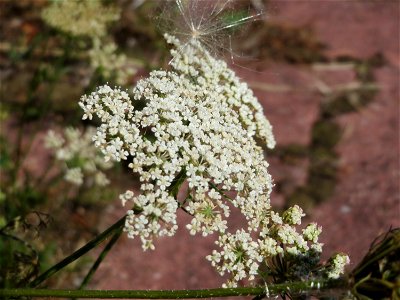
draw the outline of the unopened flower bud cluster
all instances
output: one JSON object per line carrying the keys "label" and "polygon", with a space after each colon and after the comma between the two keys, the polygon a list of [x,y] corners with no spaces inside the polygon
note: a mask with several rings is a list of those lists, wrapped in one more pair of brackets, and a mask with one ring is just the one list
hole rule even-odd
{"label": "unopened flower bud cluster", "polygon": [[331,279],[336,279],[340,277],[344,272],[345,266],[349,264],[350,262],[349,256],[343,253],[338,253],[330,258],[327,269],[326,276]]}
{"label": "unopened flower bud cluster", "polygon": [[[140,237],[144,249],[153,249],[153,239],[158,236],[173,235],[177,229],[176,212],[180,207],[194,217],[186,226],[191,234],[201,233],[204,237],[215,232],[219,237],[217,244],[220,248],[207,257],[221,274],[229,273],[231,277],[226,286],[234,286],[242,279],[255,279],[262,261],[277,255],[300,256],[313,250],[311,259],[318,260],[322,245],[318,243],[318,236],[321,230],[313,223],[299,233],[295,230],[304,214],[298,206],[291,208],[281,216],[271,210],[269,197],[272,187],[272,179],[267,170],[268,164],[264,159],[263,150],[256,140],[273,149],[275,143],[271,125],[265,117],[261,106],[245,83],[241,82],[223,61],[213,58],[195,38],[183,46],[175,37],[166,35],[167,41],[174,46],[172,50],[171,71],[153,71],[148,78],[139,81],[131,96],[121,89],[102,86],[90,95],[81,97],[80,105],[84,111],[83,119],[99,118],[101,122],[93,139],[108,160],[130,160],[129,167],[140,176],[141,194],[136,195],[130,190],[120,196],[123,204],[130,203],[125,227],[129,237]],[[232,209],[239,210],[247,220],[247,225],[233,233],[228,233],[228,219]],[[188,191],[185,199],[177,199],[177,191],[183,182],[187,183]],[[297,272],[305,272],[303,264]]]}
{"label": "unopened flower bud cluster", "polygon": [[50,130],[45,138],[45,146],[53,151],[56,160],[62,163],[62,168],[65,174],[64,179],[69,182],[78,186],[82,185],[85,181],[100,186],[104,186],[109,184],[109,180],[103,171],[108,169],[113,165],[109,162],[105,162],[103,157],[93,144],[92,139],[95,129],[93,128],[89,128],[84,132],[76,128],[65,128],[63,134]]}

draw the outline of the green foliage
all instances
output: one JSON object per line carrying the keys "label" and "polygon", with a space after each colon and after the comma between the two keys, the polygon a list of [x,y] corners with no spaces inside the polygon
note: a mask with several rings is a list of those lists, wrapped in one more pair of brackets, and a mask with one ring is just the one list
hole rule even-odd
{"label": "green foliage", "polygon": [[30,279],[38,273],[38,262],[37,255],[26,243],[11,236],[6,236],[3,234],[0,235],[0,267],[2,271],[0,279],[0,287],[5,288],[24,286]]}
{"label": "green foliage", "polygon": [[38,243],[41,230],[46,227],[49,221],[48,216],[36,212],[14,218],[5,225],[0,228],[0,269],[2,270],[0,278],[0,287],[19,287],[26,286],[31,279],[39,274],[40,264],[39,254],[33,245]]}
{"label": "green foliage", "polygon": [[363,259],[350,274],[350,280],[352,284],[352,294],[361,300],[386,299],[400,299],[400,228],[395,228],[380,236],[373,242],[367,254]]}
{"label": "green foliage", "polygon": [[4,136],[0,136],[0,171],[3,172],[10,171],[8,170],[12,169],[13,165],[12,159],[7,146],[6,140]]}
{"label": "green foliage", "polygon": [[31,208],[37,207],[41,204],[45,203],[47,200],[46,196],[37,189],[37,188],[30,185],[26,185],[16,190],[13,194],[12,193],[10,198],[13,199],[15,204],[13,205],[15,210],[11,217],[15,217],[22,214],[23,215],[27,213],[33,209]]}
{"label": "green foliage", "polygon": [[52,266],[55,262],[55,259],[57,250],[57,246],[56,242],[52,241],[48,242],[46,240],[46,246],[38,253],[39,257],[38,257],[40,264],[40,273],[44,272],[46,270]]}

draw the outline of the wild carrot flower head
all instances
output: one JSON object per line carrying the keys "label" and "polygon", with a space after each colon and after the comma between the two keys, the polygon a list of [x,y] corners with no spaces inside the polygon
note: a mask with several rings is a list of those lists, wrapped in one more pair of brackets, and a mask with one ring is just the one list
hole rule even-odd
{"label": "wild carrot flower head", "polygon": [[113,165],[109,162],[105,162],[103,157],[95,147],[92,142],[92,137],[95,132],[94,127],[89,127],[85,132],[77,128],[69,127],[64,130],[63,134],[50,130],[45,137],[45,146],[53,151],[56,160],[62,163],[63,170],[65,174],[64,179],[72,184],[80,186],[84,183],[85,179],[93,178],[93,184],[100,186],[108,185],[109,181],[104,172]]}
{"label": "wild carrot flower head", "polygon": [[74,0],[72,1],[55,1],[42,12],[43,19],[50,25],[60,30],[76,36],[82,35],[92,37],[99,37],[105,35],[107,23],[118,20],[120,15],[119,10],[115,7],[105,7],[100,0],[92,0],[88,1],[82,0]]}
{"label": "wild carrot flower head", "polygon": [[97,38],[93,38],[93,47],[89,51],[90,64],[92,68],[102,74],[103,77],[109,79],[114,79],[117,85],[123,85],[127,83],[132,75],[136,73],[136,67],[132,63],[127,56],[117,51],[117,46],[114,42],[106,41],[102,39]]}
{"label": "wild carrot flower head", "polygon": [[[101,87],[91,95],[82,97],[80,104],[85,113],[84,118],[91,118],[95,113],[102,122],[93,139],[105,155],[106,159],[121,160],[129,159],[132,170],[140,174],[142,195],[137,197],[122,196],[123,199],[132,201],[134,206],[144,210],[141,217],[128,218],[126,229],[131,235],[140,235],[146,246],[154,235],[173,234],[176,229],[175,222],[177,206],[182,206],[195,217],[188,227],[191,233],[201,232],[204,236],[216,231],[223,232],[226,227],[226,219],[230,211],[229,203],[239,208],[247,219],[249,229],[254,230],[265,221],[265,215],[269,208],[269,196],[273,182],[267,170],[268,165],[264,160],[262,148],[254,141],[256,136],[269,147],[275,146],[271,125],[264,116],[261,106],[245,83],[241,82],[223,61],[216,60],[194,40],[183,52],[172,50],[172,71],[153,71],[148,78],[140,81],[134,89],[132,99],[126,92],[106,86]],[[188,182],[189,190],[186,201],[179,204],[170,192],[179,177]],[[178,48],[181,43],[173,37],[166,36],[168,42]],[[238,194],[232,199],[228,198],[225,193],[232,190]],[[136,228],[145,225],[148,231],[144,234],[138,232]],[[135,103],[145,102],[145,107],[140,110],[135,109]],[[164,213],[168,213],[167,220]]]}
{"label": "wild carrot flower head", "polygon": [[[302,234],[295,230],[304,214],[298,206],[291,208],[281,216],[271,210],[269,197],[272,187],[272,179],[267,170],[268,164],[264,159],[263,148],[255,140],[270,148],[275,146],[271,125],[265,117],[261,106],[246,83],[241,82],[225,62],[214,58],[197,39],[192,39],[183,48],[181,42],[173,36],[165,35],[167,42],[173,46],[170,71],[159,70],[151,72],[149,77],[138,82],[131,96],[121,89],[102,86],[90,95],[81,97],[80,105],[84,112],[83,119],[92,119],[95,115],[101,122],[93,139],[108,160],[130,160],[129,168],[140,175],[141,194],[136,195],[130,190],[120,196],[124,205],[130,204],[124,229],[130,238],[140,237],[144,249],[154,249],[153,239],[158,236],[172,236],[177,230],[176,211],[181,208],[193,217],[187,228],[191,234],[200,233],[204,236],[214,233],[220,235],[216,243],[220,251],[215,250],[207,258],[221,274],[232,274],[226,286],[235,286],[239,280],[246,278],[253,280],[258,273],[260,265],[278,255],[289,257],[304,257],[310,252],[311,265],[302,264],[294,271],[299,277],[317,263],[322,245],[317,241],[320,230],[316,225],[309,225]],[[228,219],[232,209],[240,211],[247,220],[247,225],[233,233],[227,233]],[[187,182],[188,190],[185,199],[178,199],[177,194],[183,182]]]}

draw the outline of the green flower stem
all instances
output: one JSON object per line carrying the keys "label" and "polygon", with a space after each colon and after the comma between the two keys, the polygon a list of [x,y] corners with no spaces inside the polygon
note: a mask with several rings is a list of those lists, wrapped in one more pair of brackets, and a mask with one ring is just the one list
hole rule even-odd
{"label": "green flower stem", "polygon": [[230,201],[234,201],[234,199],[233,199],[227,195],[221,190],[213,183],[209,182],[211,183],[209,183],[211,187],[215,190],[222,196],[226,199]]}
{"label": "green flower stem", "polygon": [[63,268],[91,250],[97,246],[110,236],[121,230],[125,223],[126,216],[124,216],[111,226],[78,250],[55,265],[40,275],[27,286],[32,287],[36,287],[51,276]]}
{"label": "green flower stem", "polygon": [[[87,276],[90,277],[86,280],[90,280],[90,278],[96,270],[97,268],[120,235],[122,231],[122,227],[124,226],[126,216],[123,217],[85,245],[40,275],[27,286],[31,288],[37,286],[57,272],[62,269],[66,266],[79,258],[97,246],[110,236],[115,235],[105,248],[98,258]],[[176,198],[179,188],[185,179],[184,170],[182,170],[174,181],[170,188],[170,194]],[[137,209],[133,212],[138,215],[143,210]],[[85,277],[84,281],[87,279]]]}
{"label": "green flower stem", "polygon": [[316,292],[329,289],[342,288],[348,285],[341,279],[336,281],[328,280],[320,280],[297,282],[292,282],[284,284],[272,284],[267,287],[251,287],[229,288],[206,289],[198,290],[62,290],[40,289],[4,289],[0,290],[0,298],[4,299],[7,297],[41,297],[64,298],[95,298],[110,299],[114,298],[135,299],[176,299],[199,298],[224,297],[235,296],[259,296],[264,295],[268,297],[276,296],[290,291],[291,295],[308,293],[313,291]]}
{"label": "green flower stem", "polygon": [[367,268],[376,263],[383,258],[389,254],[396,251],[400,250],[400,236],[399,229],[394,229],[393,232],[399,232],[391,238],[386,238],[392,230],[388,232],[381,242],[374,244],[377,241],[374,241],[369,251],[360,264],[355,268],[353,272],[353,276],[355,277],[359,275]]}
{"label": "green flower stem", "polygon": [[90,281],[92,277],[97,270],[99,266],[121,235],[122,233],[122,228],[118,228],[120,229],[113,235],[111,239],[104,248],[83,280],[79,288],[80,289],[84,289]]}

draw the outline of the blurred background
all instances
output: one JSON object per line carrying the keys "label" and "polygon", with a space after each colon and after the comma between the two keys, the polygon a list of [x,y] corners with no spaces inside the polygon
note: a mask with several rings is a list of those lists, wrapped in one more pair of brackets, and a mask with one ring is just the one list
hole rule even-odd
{"label": "blurred background", "polygon": [[[227,10],[220,14],[219,27],[239,23],[234,29],[217,36],[209,50],[228,63],[253,90],[274,128],[278,147],[265,153],[275,185],[271,200],[274,208],[281,210],[298,203],[307,213],[306,222],[316,222],[323,227],[322,239],[326,259],[334,252],[345,252],[350,255],[352,268],[358,263],[375,237],[400,224],[399,155],[400,9],[398,1],[283,1],[251,0],[245,1],[228,1]],[[127,189],[138,190],[138,180],[124,164],[105,163],[91,142],[91,133],[96,122],[82,121],[82,112],[78,104],[80,97],[106,82],[131,90],[135,83],[154,69],[168,68],[169,50],[162,36],[163,32],[177,33],[183,25],[174,1],[131,0],[101,1],[1,0],[0,5],[0,121],[0,286],[23,286],[40,273],[77,249],[126,213],[117,196]],[[190,289],[219,287],[224,281],[204,258],[214,247],[213,237],[192,237],[182,225],[175,237],[158,239],[155,251],[142,252],[140,241],[128,239],[123,235],[101,265],[89,286],[98,289]],[[46,282],[49,287],[78,287],[100,250],[96,249]],[[179,224],[187,224],[189,217],[180,213]],[[261,13],[262,17],[253,17],[242,26],[241,19]]]}

